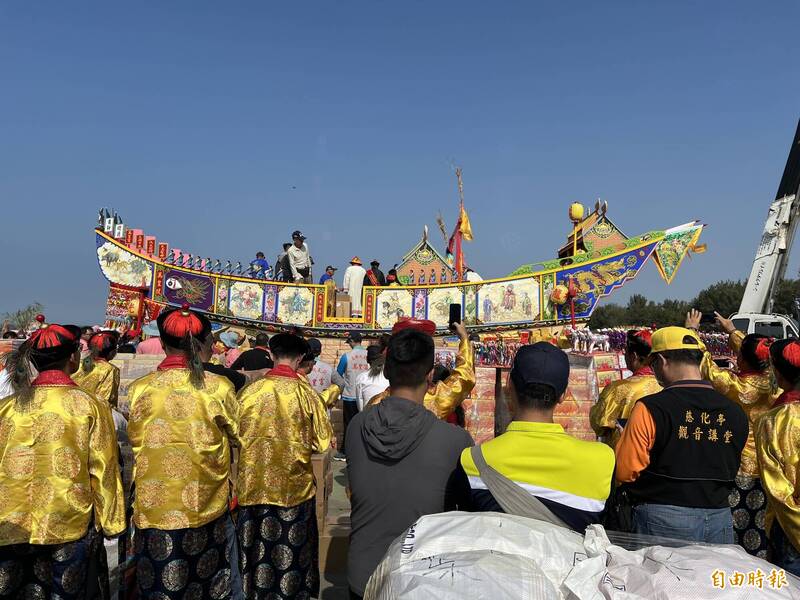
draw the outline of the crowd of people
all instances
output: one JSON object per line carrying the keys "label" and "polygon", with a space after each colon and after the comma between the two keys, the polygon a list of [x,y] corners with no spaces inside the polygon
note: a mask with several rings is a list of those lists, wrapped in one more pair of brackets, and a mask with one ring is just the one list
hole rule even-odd
{"label": "crowd of people", "polygon": [[[251,261],[247,272],[249,276],[259,279],[271,280],[289,283],[300,283],[309,284],[313,283],[312,270],[314,262],[304,235],[300,230],[294,230],[291,236],[292,242],[282,243],[282,250],[277,256],[274,267],[267,261],[264,253],[260,251],[256,253],[255,259]],[[345,293],[353,291],[355,296],[360,296],[360,288],[365,285],[375,286],[400,285],[395,268],[390,269],[386,275],[380,269],[380,262],[372,259],[369,270],[363,268],[360,258],[354,257],[345,273],[342,289]],[[334,281],[335,272],[339,269],[329,264],[317,282],[320,286]]]}
{"label": "crowd of people", "polygon": [[[698,332],[701,314],[692,310],[683,325],[627,332],[624,357],[633,376],[605,387],[589,417],[601,442],[583,441],[568,435],[553,417],[557,406],[567,397],[570,371],[569,355],[548,341],[519,346],[513,359],[506,397],[513,419],[503,434],[476,447],[465,429],[460,405],[475,386],[474,349],[464,326],[452,325],[461,342],[453,370],[435,366],[434,322],[402,318],[389,334],[367,344],[357,330],[348,334],[349,349],[334,367],[321,360],[322,342],[293,333],[254,336],[249,349],[241,352],[241,337],[231,331],[214,337],[209,319],[185,306],[160,312],[155,339],[164,357],[155,370],[128,385],[126,407],[119,406],[119,370],[111,363],[122,341],[116,332],[43,322],[4,359],[0,398],[0,597],[103,598],[109,593],[103,539],[132,533],[139,598],[310,598],[319,594],[318,537],[312,454],[326,451],[335,443],[329,409],[341,401],[345,429],[336,457],[346,461],[351,504],[348,579],[352,599],[364,596],[370,576],[393,541],[422,515],[454,510],[520,513],[520,505],[507,486],[523,493],[526,512],[581,533],[592,522],[639,534],[697,542],[741,545],[748,553],[769,559],[790,573],[800,574],[800,513],[796,484],[797,441],[800,430],[800,342],[739,333],[730,321],[716,316],[738,361],[735,371],[717,366]],[[122,481],[120,453],[122,440],[132,449],[133,481]]]}

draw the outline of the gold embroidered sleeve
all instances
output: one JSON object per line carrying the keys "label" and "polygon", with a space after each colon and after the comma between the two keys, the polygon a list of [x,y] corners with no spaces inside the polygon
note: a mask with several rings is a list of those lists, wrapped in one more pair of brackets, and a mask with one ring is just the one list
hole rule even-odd
{"label": "gold embroidered sleeve", "polygon": [[116,408],[118,404],[118,393],[120,378],[120,374],[118,368],[111,368],[106,372],[96,389],[95,394],[97,398],[106,402],[111,406]]}
{"label": "gold embroidered sleeve", "polygon": [[341,389],[337,384],[333,384],[319,394],[322,400],[325,407],[330,408],[336,404],[339,399],[341,395]]}
{"label": "gold embroidered sleeve", "polygon": [[608,384],[601,393],[597,403],[590,410],[590,423],[593,429],[598,436],[602,436],[607,435],[615,430],[616,423],[617,419],[621,417],[626,398],[620,393],[621,381]]}
{"label": "gold embroidered sleeve", "polygon": [[730,334],[729,335],[728,343],[729,347],[734,353],[738,353],[740,351],[745,335],[743,332],[737,330]]}
{"label": "gold embroidered sleeve", "polygon": [[727,396],[732,399],[739,395],[742,385],[738,375],[729,369],[722,368],[715,363],[710,352],[704,348],[704,353],[701,365],[701,374],[703,378],[711,382],[715,389],[720,393]]}
{"label": "gold embroidered sleeve", "polygon": [[776,517],[791,543],[796,547],[800,547],[800,502],[797,496],[797,476],[798,454],[796,439],[800,434],[800,406],[790,405],[769,412],[758,421],[756,437],[759,471],[763,487],[768,497],[770,512]]}
{"label": "gold embroidered sleeve", "polygon": [[456,364],[452,374],[446,379],[438,383],[433,394],[426,394],[425,405],[430,409],[441,419],[446,418],[458,407],[474,388],[476,381],[474,361],[474,354],[471,342],[467,340],[461,340],[456,360]]}
{"label": "gold embroidered sleeve", "polygon": [[93,498],[95,524],[109,537],[118,535],[126,529],[124,492],[119,470],[118,449],[110,406],[97,401],[96,417],[91,427],[89,437],[89,453],[88,466],[91,490]]}
{"label": "gold embroidered sleeve", "polygon": [[213,419],[220,430],[225,432],[230,444],[237,447],[241,445],[239,434],[239,417],[240,405],[233,386],[229,384],[222,403],[212,403],[211,408]]}
{"label": "gold embroidered sleeve", "polygon": [[310,391],[305,389],[304,400],[307,412],[311,419],[312,431],[312,438],[311,443],[313,452],[318,453],[326,451],[330,446],[332,431],[330,420],[327,413],[327,409],[319,394],[310,389]]}

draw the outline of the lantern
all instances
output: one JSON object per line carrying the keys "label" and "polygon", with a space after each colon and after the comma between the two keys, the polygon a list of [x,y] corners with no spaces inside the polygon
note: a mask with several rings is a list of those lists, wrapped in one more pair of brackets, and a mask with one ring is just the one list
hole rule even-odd
{"label": "lantern", "polygon": [[571,221],[576,225],[584,219],[585,210],[583,205],[579,202],[575,202],[570,205],[568,214]]}
{"label": "lantern", "polygon": [[568,287],[562,284],[559,284],[554,287],[550,295],[550,298],[553,303],[559,306],[564,304],[568,301],[569,297],[569,291]]}

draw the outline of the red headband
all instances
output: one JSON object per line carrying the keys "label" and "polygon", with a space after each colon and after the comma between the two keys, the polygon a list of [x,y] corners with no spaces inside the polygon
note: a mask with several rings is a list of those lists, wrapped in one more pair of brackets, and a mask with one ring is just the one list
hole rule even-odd
{"label": "red headband", "polygon": [[189,333],[195,336],[203,332],[203,323],[198,317],[189,310],[190,304],[184,303],[180,310],[175,310],[165,318],[163,325],[164,331],[168,334],[177,338],[182,338]]}
{"label": "red headband", "polygon": [[32,347],[38,350],[49,348],[54,348],[63,345],[64,341],[74,342],[76,338],[68,329],[56,324],[50,324],[32,333],[30,337],[30,342]]}
{"label": "red headband", "polygon": [[800,342],[794,341],[785,346],[782,352],[783,358],[791,365],[796,368],[800,368]]}
{"label": "red headband", "polygon": [[428,335],[433,336],[436,330],[436,325],[433,321],[424,319],[417,319],[406,317],[398,320],[392,328],[392,333],[396,333],[405,329],[414,329]]}

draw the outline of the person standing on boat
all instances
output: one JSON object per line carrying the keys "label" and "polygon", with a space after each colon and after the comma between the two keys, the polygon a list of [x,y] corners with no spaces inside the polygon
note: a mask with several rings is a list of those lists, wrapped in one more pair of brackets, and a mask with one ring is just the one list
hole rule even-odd
{"label": "person standing on boat", "polygon": [[362,291],[366,274],[366,270],[362,267],[362,262],[358,256],[354,256],[350,261],[350,265],[345,272],[343,282],[343,292],[349,295],[351,300],[351,313],[353,317],[362,315]]}
{"label": "person standing on boat", "polygon": [[260,279],[266,279],[270,271],[270,266],[263,252],[256,252],[256,258],[250,264],[250,270],[253,277]]}
{"label": "person standing on boat", "polygon": [[362,285],[375,286],[386,286],[386,280],[383,272],[379,269],[380,263],[376,260],[372,260],[370,264],[371,269],[367,271]]}
{"label": "person standing on boat", "polygon": [[313,260],[310,255],[309,248],[305,242],[306,238],[300,231],[297,230],[292,233],[292,244],[287,251],[292,278],[295,283],[299,283],[312,284],[311,268],[313,264]]}
{"label": "person standing on boat", "polygon": [[275,265],[275,280],[283,282],[292,282],[291,268],[289,262],[288,251],[292,244],[290,243],[284,243],[282,247],[283,248],[282,252],[278,255]]}

